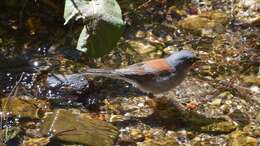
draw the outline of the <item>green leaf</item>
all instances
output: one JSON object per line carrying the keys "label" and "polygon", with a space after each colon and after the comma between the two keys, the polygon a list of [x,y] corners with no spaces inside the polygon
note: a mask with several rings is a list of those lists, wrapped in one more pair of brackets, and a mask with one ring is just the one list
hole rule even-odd
{"label": "green leaf", "polygon": [[124,23],[122,17],[121,10],[116,0],[91,0],[93,1],[85,0],[66,0],[64,13],[65,23],[66,25],[69,21],[81,19],[85,24],[80,34],[77,45],[77,49],[83,52],[87,53],[87,55],[94,57],[98,57],[103,55],[110,51],[114,47],[121,36]]}
{"label": "green leaf", "polygon": [[88,48],[87,50],[87,46],[86,43],[89,36],[87,32],[86,26],[84,26],[80,34],[77,44],[77,48],[75,49],[82,51],[83,52],[87,52]]}

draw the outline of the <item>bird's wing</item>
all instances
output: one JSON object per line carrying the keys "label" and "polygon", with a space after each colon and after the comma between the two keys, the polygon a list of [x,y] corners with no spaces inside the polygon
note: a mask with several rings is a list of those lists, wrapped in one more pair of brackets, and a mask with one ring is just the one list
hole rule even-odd
{"label": "bird's wing", "polygon": [[117,72],[123,76],[132,76],[130,75],[137,76],[149,76],[151,77],[156,76],[160,76],[164,74],[173,73],[175,72],[175,69],[164,59],[155,59],[157,60],[146,61],[144,62],[131,65],[125,68],[119,69],[115,71]]}

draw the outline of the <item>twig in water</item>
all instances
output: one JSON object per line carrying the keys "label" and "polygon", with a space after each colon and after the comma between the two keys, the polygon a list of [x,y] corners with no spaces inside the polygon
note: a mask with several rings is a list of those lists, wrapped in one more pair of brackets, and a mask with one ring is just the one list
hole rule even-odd
{"label": "twig in water", "polygon": [[[1,129],[2,129],[4,125],[3,124],[4,121],[6,121],[5,125],[7,125],[6,116],[7,113],[8,115],[7,107],[11,99],[11,98],[14,94],[18,86],[21,82],[23,78],[25,73],[23,72],[20,77],[18,81],[17,81],[15,85],[9,94],[7,98],[7,100],[4,104],[3,109],[2,107],[2,112],[0,114],[0,125]],[[5,131],[5,135],[3,139],[1,139],[2,142],[6,142],[4,141],[7,140],[8,134],[8,126],[5,127],[7,128],[3,131]]]}
{"label": "twig in water", "polygon": [[24,76],[25,72],[23,72],[20,77],[18,81],[17,81],[15,85],[11,91],[8,96],[8,98],[6,102],[3,107],[3,110],[6,109],[7,106],[11,99],[11,98],[14,94],[18,86],[21,82]]}

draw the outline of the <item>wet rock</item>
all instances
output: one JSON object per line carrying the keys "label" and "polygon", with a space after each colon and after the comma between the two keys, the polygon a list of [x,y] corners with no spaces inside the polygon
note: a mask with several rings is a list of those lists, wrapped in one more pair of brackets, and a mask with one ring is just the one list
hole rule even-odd
{"label": "wet rock", "polygon": [[255,136],[256,137],[260,137],[260,127],[258,127],[254,129],[253,133]]}
{"label": "wet rock", "polygon": [[[227,99],[231,99],[235,96],[229,91],[225,91],[221,93],[216,97],[218,98]],[[228,102],[227,101],[227,103],[228,103]]]}
{"label": "wet rock", "polygon": [[256,138],[249,136],[245,135],[247,134],[239,130],[237,131],[235,131],[230,134],[229,139],[228,146],[257,146],[257,142]]}
{"label": "wet rock", "polygon": [[31,139],[24,140],[21,146],[44,146],[48,144],[49,143],[49,139],[47,138],[29,138]]}
{"label": "wet rock", "polygon": [[114,142],[118,135],[118,131],[117,128],[110,124],[96,119],[92,119],[89,114],[85,113],[82,113],[78,110],[73,109],[69,110],[63,109],[59,109],[54,112],[46,114],[40,131],[43,134],[47,136],[51,136],[58,140],[67,142],[72,143],[82,144],[94,146],[104,146],[102,145],[112,146]]}
{"label": "wet rock", "polygon": [[188,132],[184,129],[181,130],[176,132],[177,138],[181,143],[186,143],[188,140],[188,136],[187,138],[188,133],[187,135]]}
{"label": "wet rock", "polygon": [[259,27],[260,25],[260,16],[257,16],[257,17],[251,20],[251,24],[256,27]]}
{"label": "wet rock", "polygon": [[183,9],[181,9],[175,5],[174,5],[170,7],[168,11],[168,13],[171,13],[176,15],[180,17],[187,16],[187,12]]}
{"label": "wet rock", "polygon": [[48,101],[44,100],[36,99],[23,96],[25,97],[9,97],[9,100],[8,97],[2,98],[0,100],[1,109],[5,109],[6,113],[5,111],[6,116],[13,116],[24,117],[35,118],[39,118],[43,117],[44,113],[50,110],[50,105]]}
{"label": "wet rock", "polygon": [[213,100],[210,104],[214,106],[218,106],[222,103],[222,99],[218,98],[217,98]]}
{"label": "wet rock", "polygon": [[121,115],[111,115],[109,118],[109,122],[113,122],[111,123],[117,122],[121,122],[128,119],[126,118],[128,117],[125,117]]}
{"label": "wet rock", "polygon": [[139,54],[144,55],[153,51],[157,48],[156,47],[146,42],[138,41],[134,40],[131,40],[127,42],[129,43],[127,44],[131,45],[129,46],[136,50]]}
{"label": "wet rock", "polygon": [[259,20],[260,20],[259,11],[259,0],[239,0],[237,4],[235,5],[235,9],[234,9],[236,17],[237,20],[243,23],[252,24],[254,26],[258,26],[260,25]]}
{"label": "wet rock", "polygon": [[144,31],[138,30],[140,31],[137,31],[135,35],[137,39],[138,38],[144,38],[146,35]]}
{"label": "wet rock", "polygon": [[171,137],[164,137],[166,138],[154,139],[148,139],[143,142],[140,146],[177,146],[179,145],[176,139]]}
{"label": "wet rock", "polygon": [[208,12],[204,12],[199,15],[192,15],[178,22],[178,25],[182,28],[190,31],[195,33],[211,37],[215,32],[220,33],[221,33],[225,31],[225,26],[227,23],[229,19],[227,14],[223,12],[217,11],[206,11]]}
{"label": "wet rock", "polygon": [[[259,86],[252,85],[249,89],[251,92],[256,92],[254,93],[260,94],[260,90]],[[259,104],[260,102],[260,100],[256,98],[256,99],[253,100],[257,101]]]}
{"label": "wet rock", "polygon": [[241,77],[245,83],[249,84],[253,84],[259,86],[260,86],[260,78],[256,75],[243,76],[245,75],[241,76]]}
{"label": "wet rock", "polygon": [[81,74],[63,75],[59,74],[56,74],[48,76],[47,80],[48,86],[49,89],[57,92],[61,95],[79,94],[83,94],[89,87],[89,83],[85,76],[84,76]]}
{"label": "wet rock", "polygon": [[125,116],[130,117],[146,117],[151,114],[152,114],[153,111],[150,108],[145,102],[146,102],[146,97],[144,96],[138,96],[140,97],[136,97],[130,98],[126,100],[121,102],[120,105],[120,111],[125,113]]}
{"label": "wet rock", "polygon": [[143,141],[144,139],[144,135],[140,129],[131,129],[130,134],[131,138],[136,141]]}
{"label": "wet rock", "polygon": [[231,133],[229,132],[234,131],[237,127],[233,122],[223,121],[225,122],[220,122],[211,124],[206,126],[201,127],[201,131],[203,132],[212,133],[218,133],[216,134],[223,133]]}
{"label": "wet rock", "polygon": [[30,128],[30,129],[26,127],[23,128],[27,129],[25,131],[26,136],[36,138],[38,138],[44,136],[40,133],[39,132],[39,127],[38,127],[34,129]]}
{"label": "wet rock", "polygon": [[222,146],[227,145],[227,140],[226,136],[215,136],[207,134],[202,133],[202,134],[197,135],[196,137],[191,140],[191,145],[194,146]]}
{"label": "wet rock", "polygon": [[252,121],[252,124],[246,125],[245,128],[244,126],[242,131],[248,134],[250,134],[250,136],[258,138],[259,136],[260,138],[260,128],[259,124],[254,124]]}
{"label": "wet rock", "polygon": [[131,145],[136,146],[136,142],[129,136],[131,135],[125,134],[120,134],[119,138],[120,137],[121,138],[117,141],[118,145],[130,145],[133,146]]}
{"label": "wet rock", "polygon": [[246,113],[242,113],[239,109],[234,110],[231,114],[230,112],[229,116],[233,121],[234,121],[241,126],[244,126],[250,123],[250,118]]}

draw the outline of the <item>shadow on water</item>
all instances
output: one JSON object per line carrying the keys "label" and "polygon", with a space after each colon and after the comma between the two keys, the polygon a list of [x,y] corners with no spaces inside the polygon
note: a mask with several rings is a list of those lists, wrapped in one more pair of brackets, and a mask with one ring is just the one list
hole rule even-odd
{"label": "shadow on water", "polygon": [[8,57],[0,56],[0,96],[8,96],[15,86],[20,78],[22,78],[20,83],[19,83],[14,96],[25,95],[40,98],[48,98],[53,105],[60,107],[73,107],[73,105],[77,106],[81,104],[89,108],[96,107],[101,103],[104,98],[116,97],[119,96],[124,97],[146,95],[129,84],[119,80],[113,80],[105,78],[95,78],[84,76],[79,73],[68,73],[60,71],[62,67],[67,65],[62,64],[59,55],[62,54],[63,59],[68,58],[74,60],[78,60],[80,55],[75,51],[74,53],[65,49],[59,49],[56,53],[50,52],[48,47],[36,49],[35,51],[32,50],[22,54],[15,54],[14,57]]}

